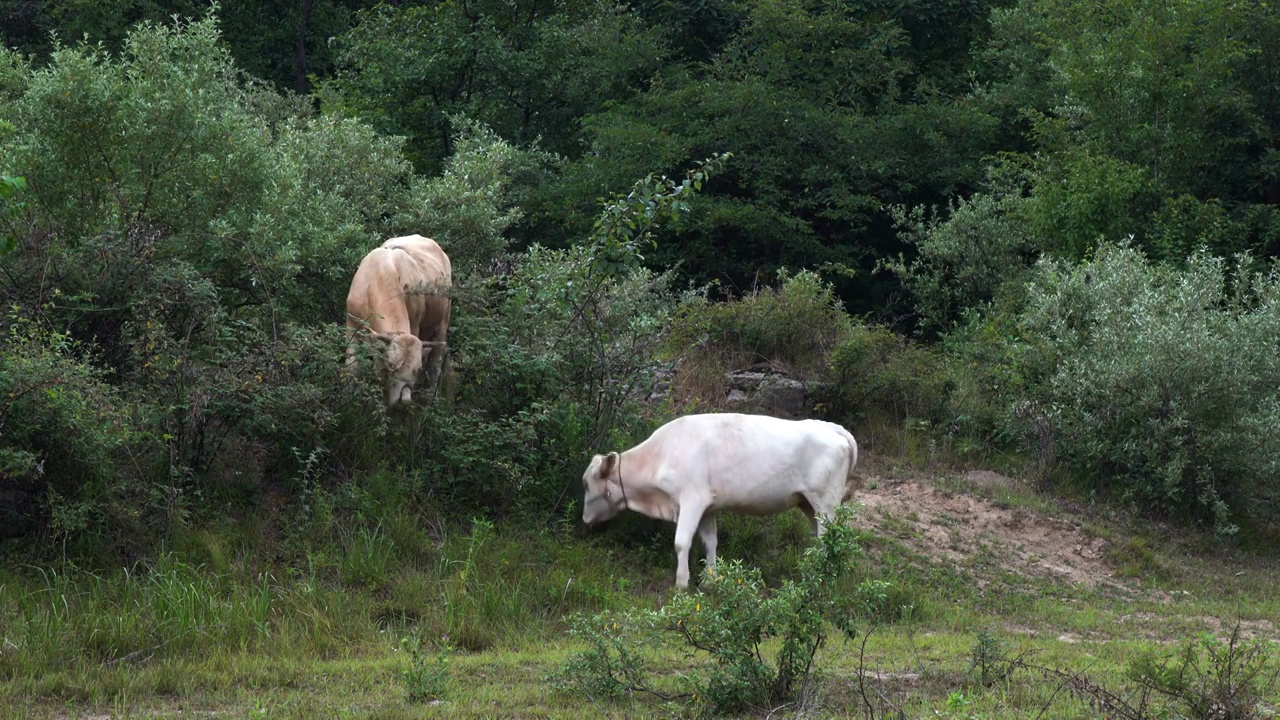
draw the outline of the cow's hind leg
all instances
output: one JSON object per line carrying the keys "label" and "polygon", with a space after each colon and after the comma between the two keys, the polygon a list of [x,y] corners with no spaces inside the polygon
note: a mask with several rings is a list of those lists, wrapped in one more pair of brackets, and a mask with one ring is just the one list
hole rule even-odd
{"label": "cow's hind leg", "polygon": [[705,513],[698,526],[698,536],[704,547],[706,555],[706,567],[713,569],[716,563],[717,539],[717,528],[716,515],[712,513]]}
{"label": "cow's hind leg", "polygon": [[687,589],[689,579],[688,558],[693,536],[701,521],[705,509],[703,505],[691,503],[682,507],[678,517],[674,544],[677,556],[676,588]]}
{"label": "cow's hind leg", "polygon": [[822,530],[818,515],[816,514],[814,506],[807,497],[802,496],[797,506],[806,516],[810,520],[811,530],[815,535],[820,537]]}
{"label": "cow's hind leg", "polygon": [[447,354],[447,344],[444,340],[423,341],[424,348],[423,359],[424,369],[425,389],[430,393],[433,400],[437,398],[440,382],[443,375],[444,365]]}

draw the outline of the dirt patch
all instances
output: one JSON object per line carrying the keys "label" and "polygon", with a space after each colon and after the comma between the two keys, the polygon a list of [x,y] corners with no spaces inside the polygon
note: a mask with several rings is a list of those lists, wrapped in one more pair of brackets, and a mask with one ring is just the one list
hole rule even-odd
{"label": "dirt patch", "polygon": [[[1206,632],[1224,640],[1230,637],[1237,621],[1231,618],[1222,618],[1205,615],[1174,616],[1145,612],[1137,612],[1120,616],[1119,621],[1132,631],[1147,637],[1171,643],[1176,640],[1167,639],[1172,629],[1182,639],[1198,633]],[[1239,638],[1246,642],[1257,640],[1280,641],[1280,628],[1272,621],[1265,619],[1239,619]]]}
{"label": "dirt patch", "polygon": [[[970,561],[993,562],[1003,569],[1023,575],[1055,578],[1074,584],[1119,586],[1105,557],[1108,541],[1091,535],[1072,522],[1043,516],[1026,509],[1001,507],[985,499],[948,491],[928,484],[910,481],[893,482],[877,477],[867,477],[853,499],[865,506],[854,522],[897,538],[916,551],[931,557],[959,563]],[[989,483],[1001,477],[990,472]]]}

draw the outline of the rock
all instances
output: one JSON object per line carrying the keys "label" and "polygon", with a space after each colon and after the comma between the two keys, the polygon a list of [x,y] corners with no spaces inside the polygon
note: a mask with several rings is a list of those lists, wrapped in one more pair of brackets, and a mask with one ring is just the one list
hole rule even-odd
{"label": "rock", "polygon": [[812,410],[814,402],[812,394],[804,382],[791,378],[780,372],[769,368],[729,372],[725,375],[729,390],[725,401],[730,405],[742,405],[744,410],[754,410],[783,417],[804,417]]}
{"label": "rock", "polygon": [[965,480],[975,485],[998,488],[1009,488],[1013,487],[1017,484],[1015,480],[992,471],[984,470],[973,470],[966,473]]}

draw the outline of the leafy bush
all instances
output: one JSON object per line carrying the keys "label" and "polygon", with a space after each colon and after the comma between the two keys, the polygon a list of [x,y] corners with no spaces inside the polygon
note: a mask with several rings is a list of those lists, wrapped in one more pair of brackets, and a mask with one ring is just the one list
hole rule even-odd
{"label": "leafy bush", "polygon": [[[7,175],[0,175],[0,223],[15,215],[22,209],[23,203],[18,199],[26,187],[25,177],[11,177]],[[17,238],[0,224],[0,258],[15,250],[17,246]],[[0,125],[0,130],[5,129]]]}
{"label": "leafy bush", "polygon": [[1130,236],[1139,230],[1143,207],[1151,202],[1150,179],[1146,170],[1129,162],[1075,147],[1056,154],[1040,168],[1030,197],[1026,200],[1025,217],[1032,231],[1060,256],[1075,259],[1087,258],[1100,241]]}
{"label": "leafy bush", "polygon": [[659,365],[657,356],[677,301],[670,273],[660,275],[641,267],[641,250],[658,221],[678,217],[687,210],[687,200],[725,159],[717,158],[699,164],[680,181],[650,177],[638,181],[630,192],[606,201],[589,242],[565,251],[535,246],[514,261],[510,274],[478,288],[461,303],[456,344],[460,381],[454,408],[425,410],[426,447],[440,449],[427,459],[437,488],[456,496],[463,506],[509,512],[517,500],[527,508],[556,511],[573,479],[582,473],[578,463],[618,428],[636,424],[636,419],[653,411],[640,403]]}
{"label": "leafy bush", "polygon": [[48,514],[43,518],[56,538],[78,540],[92,539],[99,547],[110,548],[134,538],[151,537],[176,518],[161,512],[167,499],[163,490],[145,484],[154,447],[138,412],[106,379],[105,374],[88,362],[84,348],[62,333],[45,330],[14,311],[0,327],[0,476],[6,488],[28,493]]}
{"label": "leafy bush", "polygon": [[436,239],[448,253],[455,272],[461,278],[489,272],[491,263],[504,258],[507,248],[505,232],[522,217],[514,187],[517,176],[534,175],[549,158],[533,151],[519,149],[505,141],[484,125],[462,118],[454,118],[453,152],[445,161],[442,175],[430,179],[415,175],[405,208],[396,219],[397,232],[414,232],[418,229]]}
{"label": "leafy bush", "polygon": [[694,298],[685,304],[671,344],[679,351],[697,347],[697,352],[719,360],[719,364],[739,367],[765,362],[776,362],[788,365],[803,373],[813,373],[821,368],[827,353],[848,335],[850,321],[832,287],[814,272],[802,270],[793,274],[780,271],[780,286],[718,304]]}
{"label": "leafy bush", "polygon": [[1151,264],[1129,245],[1102,245],[1092,260],[1073,267],[1061,261],[1043,260],[1016,310],[992,314],[968,332],[961,352],[990,366],[987,389],[1001,407],[1000,428],[1049,458],[1057,457],[1096,483],[1155,510],[1198,519],[1227,534],[1234,531],[1233,515],[1275,520],[1280,504],[1280,490],[1274,482],[1280,439],[1280,369],[1273,346],[1280,331],[1280,274],[1251,272],[1247,257],[1232,263],[1203,253],[1192,256],[1184,270]]}
{"label": "leafy bush", "polygon": [[1176,700],[1186,709],[1189,717],[1199,720],[1251,720],[1264,716],[1259,706],[1276,689],[1280,669],[1272,666],[1275,655],[1274,644],[1263,638],[1247,639],[1241,636],[1241,626],[1238,621],[1225,641],[1207,633],[1183,644],[1172,656],[1161,658],[1149,653],[1132,662],[1128,670],[1129,676],[1138,683]]}
{"label": "leafy bush", "polygon": [[639,648],[649,639],[636,631],[647,624],[633,613],[606,612],[592,616],[577,614],[571,619],[570,636],[588,645],[587,649],[573,654],[560,671],[551,675],[551,685],[561,692],[585,694],[589,698],[617,699],[632,693],[653,690],[649,686],[652,667]]}
{"label": "leafy bush", "polygon": [[854,325],[844,340],[830,354],[828,374],[824,378],[828,384],[823,402],[824,412],[833,417],[859,420],[878,415],[897,422],[913,419],[938,423],[945,419],[949,399],[954,383],[945,357],[936,350],[915,344],[883,327]]}
{"label": "leafy bush", "polygon": [[[816,654],[826,643],[829,622],[850,637],[855,637],[860,592],[847,592],[858,548],[855,531],[847,524],[853,509],[843,505],[816,544],[805,551],[797,577],[771,592],[764,585],[759,571],[732,560],[703,571],[700,594],[680,594],[660,610],[621,616],[607,614],[575,621],[575,633],[590,644],[589,649],[572,657],[556,679],[560,688],[614,697],[627,693],[648,692],[666,698],[670,696],[655,689],[640,653],[628,644],[652,642],[661,637],[711,658],[710,667],[687,678],[693,689],[685,697],[720,714],[771,708],[803,692],[813,673]],[[782,641],[771,661],[762,646],[772,637]]]}
{"label": "leafy bush", "polygon": [[913,248],[915,254],[909,263],[901,256],[883,265],[896,275],[913,297],[921,326],[932,331],[945,331],[967,310],[992,299],[1003,284],[1018,280],[1032,264],[1039,245],[1035,235],[1028,229],[1025,215],[1027,201],[1023,196],[1023,179],[1016,163],[1009,162],[998,165],[991,171],[987,191],[953,202],[944,218],[935,210],[931,215],[923,206],[909,209],[899,206],[891,209],[901,240]]}

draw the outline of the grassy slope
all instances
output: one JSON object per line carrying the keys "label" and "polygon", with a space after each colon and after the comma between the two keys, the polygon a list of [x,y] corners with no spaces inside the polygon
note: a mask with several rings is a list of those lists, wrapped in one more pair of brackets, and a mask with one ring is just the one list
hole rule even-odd
{"label": "grassy slope", "polygon": [[[270,544],[277,559],[269,560],[261,539],[234,527],[186,538],[150,570],[100,575],[70,568],[57,572],[25,568],[0,574],[0,717],[181,716],[204,710],[236,717],[513,717],[650,716],[660,709],[640,698],[605,704],[553,691],[545,680],[576,649],[565,633],[565,618],[573,612],[660,604],[670,588],[670,528],[631,521],[593,538],[505,529],[447,533],[420,518],[402,514],[384,521],[382,529],[340,537],[328,551],[290,552],[287,540]],[[1013,575],[978,556],[959,566],[918,555],[890,533],[865,537],[867,575],[893,581],[899,598],[914,605],[909,621],[875,629],[865,644],[865,668],[879,673],[867,694],[888,699],[912,717],[1018,718],[1073,718],[1093,715],[1054,680],[1026,670],[987,689],[974,683],[970,660],[980,629],[991,628],[1010,654],[1022,654],[1038,666],[1079,668],[1117,688],[1131,659],[1239,618],[1275,642],[1280,621],[1280,563],[1220,552],[1146,528],[1124,527],[1097,517],[1084,519],[1111,541],[1113,561],[1132,576],[1124,588],[1091,589]],[[788,574],[805,537],[804,520],[797,514],[773,519],[722,520],[723,554],[757,563],[773,581]],[[398,638],[414,631],[429,639],[445,634],[468,651],[453,654],[446,703],[409,703],[400,674],[409,664]],[[861,693],[856,681],[862,644],[835,638],[820,652],[821,681],[808,702],[820,717],[860,714]],[[673,676],[703,662],[673,650],[654,659]],[[1046,499],[1002,490],[1000,502],[1044,509]]]}

